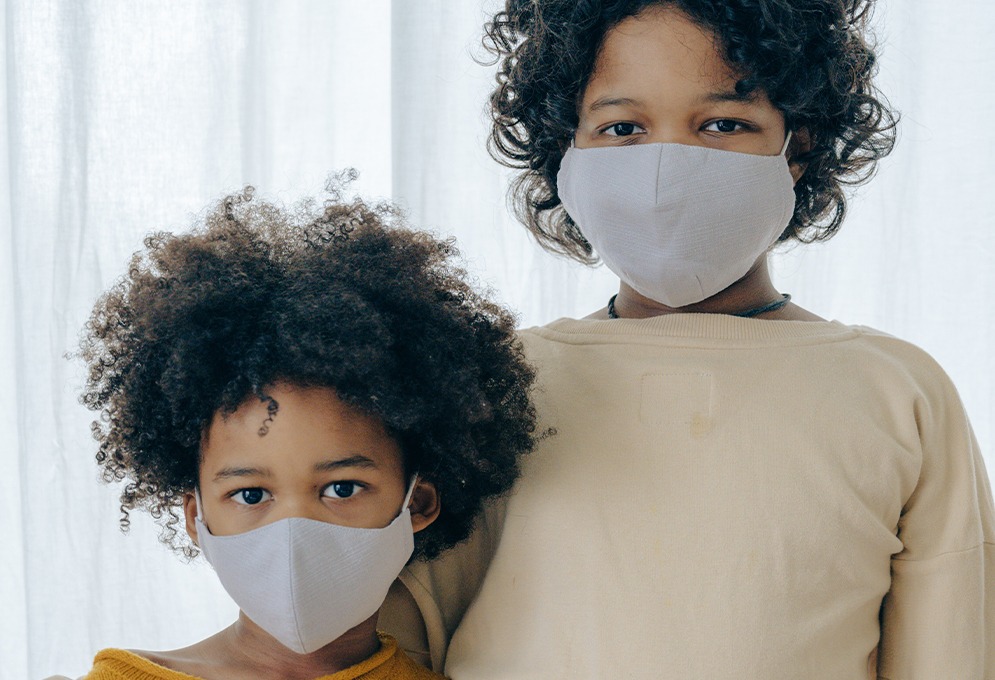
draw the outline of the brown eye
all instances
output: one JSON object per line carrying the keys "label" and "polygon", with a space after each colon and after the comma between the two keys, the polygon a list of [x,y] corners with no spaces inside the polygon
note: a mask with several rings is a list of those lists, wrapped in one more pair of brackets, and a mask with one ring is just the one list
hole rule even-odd
{"label": "brown eye", "polygon": [[620,122],[619,123],[615,123],[603,130],[602,133],[609,136],[626,137],[643,131],[643,129],[634,123]]}
{"label": "brown eye", "polygon": [[352,497],[360,487],[359,483],[352,481],[333,482],[324,488],[323,495],[327,497],[342,499]]}
{"label": "brown eye", "polygon": [[746,125],[738,121],[727,119],[721,119],[709,123],[703,128],[705,131],[716,132],[726,134],[732,133],[747,129]]}
{"label": "brown eye", "polygon": [[234,501],[240,504],[247,505],[256,505],[262,502],[270,493],[262,488],[246,488],[237,491],[231,496]]}

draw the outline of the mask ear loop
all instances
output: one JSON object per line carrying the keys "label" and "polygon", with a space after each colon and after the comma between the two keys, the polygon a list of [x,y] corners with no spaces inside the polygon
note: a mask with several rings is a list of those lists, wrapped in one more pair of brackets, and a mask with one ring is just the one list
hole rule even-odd
{"label": "mask ear loop", "polygon": [[[196,518],[207,532],[210,533],[210,529],[208,528],[204,519],[202,498],[198,487],[195,486],[194,492],[197,509]],[[199,548],[199,539],[196,543]]]}
{"label": "mask ear loop", "polygon": [[402,505],[399,515],[409,508],[409,505],[412,499],[414,489],[418,480],[418,476],[416,472],[412,477],[407,491],[404,499]]}
{"label": "mask ear loop", "polygon": [[790,142],[792,138],[793,131],[789,130],[779,155],[784,156],[788,148]]}

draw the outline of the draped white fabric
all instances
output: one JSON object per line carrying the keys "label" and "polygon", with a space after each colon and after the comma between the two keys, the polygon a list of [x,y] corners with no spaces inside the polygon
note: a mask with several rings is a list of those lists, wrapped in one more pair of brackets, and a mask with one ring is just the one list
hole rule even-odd
{"label": "draped white fabric", "polygon": [[[352,165],[363,173],[357,191],[401,200],[415,224],[458,237],[471,269],[531,325],[562,316],[584,315],[603,305],[616,282],[609,273],[569,264],[540,251],[508,214],[504,199],[507,173],[487,157],[485,99],[493,72],[473,62],[486,9],[477,1],[420,0],[306,1],[5,0],[0,16],[4,66],[0,74],[0,318],[0,604],[0,679],[40,678],[52,673],[81,674],[100,647],[170,648],[189,644],[228,624],[236,612],[207,566],[182,562],[157,543],[153,522],[137,515],[129,536],[118,532],[116,488],[99,484],[88,427],[91,416],[75,399],[83,381],[81,367],[65,359],[97,295],[124,272],[128,257],[151,229],[182,229],[212,198],[250,182],[268,196],[288,200],[319,191],[328,172]],[[901,144],[870,185],[859,192],[840,236],[829,244],[797,248],[775,259],[776,282],[804,306],[825,317],[874,326],[919,344],[940,360],[959,387],[992,470],[995,463],[995,219],[992,207],[995,101],[989,75],[995,70],[995,7],[984,0],[886,0],[877,14],[882,52],[881,84],[904,114]]]}

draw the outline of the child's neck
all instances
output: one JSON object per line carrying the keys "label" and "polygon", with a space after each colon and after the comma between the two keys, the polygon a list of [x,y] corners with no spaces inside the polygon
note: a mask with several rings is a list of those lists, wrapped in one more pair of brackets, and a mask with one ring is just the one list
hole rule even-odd
{"label": "child's neck", "polygon": [[221,653],[226,665],[235,673],[232,677],[260,680],[276,679],[285,680],[309,680],[346,669],[374,655],[381,648],[376,630],[377,614],[373,616],[322,648],[309,654],[298,654],[284,646],[240,612],[239,620],[213,638],[218,645],[211,653]]}
{"label": "child's neck", "polygon": [[[623,282],[614,302],[614,307],[619,318],[646,318],[681,312],[733,314],[780,299],[781,295],[771,281],[766,254],[757,260],[746,275],[724,290],[703,301],[680,308],[672,308],[641,295]],[[794,304],[790,303],[775,311],[763,314],[757,318],[788,320],[819,321],[824,320]],[[592,313],[589,318],[604,318],[606,311]]]}

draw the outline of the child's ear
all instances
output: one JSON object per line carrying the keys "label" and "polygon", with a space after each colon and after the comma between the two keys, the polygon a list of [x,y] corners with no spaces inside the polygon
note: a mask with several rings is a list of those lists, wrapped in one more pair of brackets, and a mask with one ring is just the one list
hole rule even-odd
{"label": "child's ear", "polygon": [[195,494],[191,492],[184,493],[183,501],[186,531],[194,544],[199,547],[196,523],[195,521],[198,509]]}
{"label": "child's ear", "polygon": [[410,513],[413,530],[417,533],[432,524],[439,515],[441,508],[438,491],[432,483],[419,478],[416,483],[408,506]]}
{"label": "child's ear", "polygon": [[793,179],[794,183],[798,182],[806,170],[807,164],[798,162],[793,160],[798,156],[811,150],[811,136],[809,131],[805,126],[793,131],[786,153],[789,164],[789,170]]}

